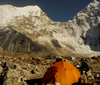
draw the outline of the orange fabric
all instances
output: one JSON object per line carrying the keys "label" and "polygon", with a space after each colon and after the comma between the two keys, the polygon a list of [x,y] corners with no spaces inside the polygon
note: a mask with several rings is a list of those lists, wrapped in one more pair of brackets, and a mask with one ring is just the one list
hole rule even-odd
{"label": "orange fabric", "polygon": [[69,63],[64,61],[59,61],[61,62],[58,62],[51,66],[47,71],[44,76],[42,80],[42,83],[45,83],[42,85],[50,84],[56,82],[60,83],[62,85],[70,85],[74,83],[78,82],[78,81],[81,77],[81,76],[79,72],[76,67]]}

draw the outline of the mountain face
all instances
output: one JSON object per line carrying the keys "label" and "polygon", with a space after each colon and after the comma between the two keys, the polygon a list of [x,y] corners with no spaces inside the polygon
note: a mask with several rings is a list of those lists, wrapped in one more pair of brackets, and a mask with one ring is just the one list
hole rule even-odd
{"label": "mountain face", "polygon": [[55,22],[50,19],[38,6],[32,6],[20,7],[16,7],[9,5],[1,5],[0,8],[0,46],[3,50],[15,52],[19,52],[30,53],[35,55],[44,56],[52,54],[65,56],[66,55],[70,53],[76,53],[74,54],[81,53],[99,53],[100,49],[100,2],[96,1],[93,1],[86,7],[78,13],[75,15],[73,19],[68,21],[69,22]]}

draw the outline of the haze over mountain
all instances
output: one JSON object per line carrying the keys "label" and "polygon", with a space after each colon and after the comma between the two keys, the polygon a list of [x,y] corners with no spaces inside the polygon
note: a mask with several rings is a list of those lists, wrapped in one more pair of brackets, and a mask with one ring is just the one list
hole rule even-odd
{"label": "haze over mountain", "polygon": [[76,53],[74,54],[81,53],[95,53],[100,51],[100,2],[96,1],[93,1],[86,7],[74,16],[72,20],[70,20],[67,22],[55,22],[50,19],[46,14],[46,13],[42,11],[42,9],[35,5],[36,6],[17,7],[15,7],[11,5],[0,5],[0,46],[3,50],[17,52],[31,53],[32,54],[42,56],[51,55],[49,54],[61,55],[65,56],[70,53]]}

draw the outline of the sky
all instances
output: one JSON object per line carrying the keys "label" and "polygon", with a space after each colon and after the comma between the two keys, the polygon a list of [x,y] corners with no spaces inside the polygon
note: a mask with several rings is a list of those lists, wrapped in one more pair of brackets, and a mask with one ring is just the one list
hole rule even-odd
{"label": "sky", "polygon": [[[0,0],[0,5],[4,5],[7,4],[12,5],[17,7],[21,7],[31,5],[37,5],[41,8],[43,12],[45,12],[50,19],[54,21],[55,21],[59,22],[57,21],[64,22],[65,22],[72,19],[77,13],[87,6],[90,2],[95,1],[93,0]],[[99,1],[100,3],[100,0],[96,0]]]}

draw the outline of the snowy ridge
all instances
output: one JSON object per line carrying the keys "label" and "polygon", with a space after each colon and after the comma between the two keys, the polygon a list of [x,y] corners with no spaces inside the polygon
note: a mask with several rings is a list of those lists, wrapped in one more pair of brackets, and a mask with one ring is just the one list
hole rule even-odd
{"label": "snowy ridge", "polygon": [[37,5],[33,6],[19,7],[15,7],[11,5],[1,5],[0,8],[0,26],[5,26],[11,22],[11,20],[18,16],[24,16],[28,17],[30,14],[31,12],[31,15],[36,16],[40,16],[41,15],[41,11],[42,11]]}

